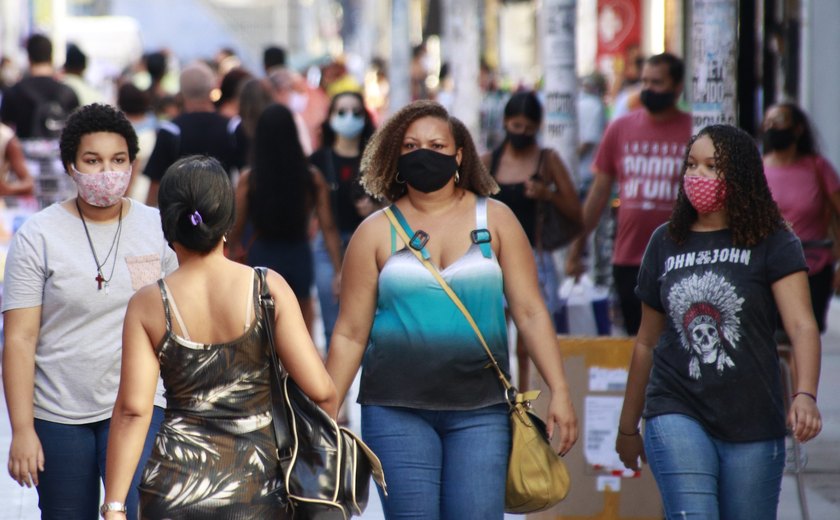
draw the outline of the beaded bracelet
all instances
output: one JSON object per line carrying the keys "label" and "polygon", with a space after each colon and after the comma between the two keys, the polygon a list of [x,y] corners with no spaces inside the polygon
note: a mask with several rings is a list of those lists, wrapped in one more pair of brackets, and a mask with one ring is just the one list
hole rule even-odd
{"label": "beaded bracelet", "polygon": [[620,428],[618,428],[618,432],[620,435],[627,436],[636,436],[640,434],[640,429],[637,427],[634,432],[629,434],[627,433],[622,432]]}
{"label": "beaded bracelet", "polygon": [[817,401],[817,397],[813,394],[808,392],[802,391],[797,391],[799,392],[795,392],[792,396],[792,398],[796,398],[796,396],[801,395],[805,395],[809,397],[816,402]]}

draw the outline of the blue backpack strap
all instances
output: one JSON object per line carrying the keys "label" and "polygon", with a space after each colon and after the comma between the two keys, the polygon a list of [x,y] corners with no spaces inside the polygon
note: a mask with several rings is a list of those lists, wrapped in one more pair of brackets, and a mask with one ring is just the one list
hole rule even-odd
{"label": "blue backpack strap", "polygon": [[492,257],[492,249],[490,243],[492,239],[490,232],[487,228],[487,197],[478,197],[476,201],[476,228],[471,233],[471,239],[474,244],[478,245],[484,257],[488,259]]}
{"label": "blue backpack strap", "polygon": [[407,235],[411,237],[408,246],[420,252],[425,260],[430,260],[430,255],[425,247],[430,237],[427,233],[421,230],[414,232],[409,225],[401,212],[394,203],[389,207],[399,223]]}

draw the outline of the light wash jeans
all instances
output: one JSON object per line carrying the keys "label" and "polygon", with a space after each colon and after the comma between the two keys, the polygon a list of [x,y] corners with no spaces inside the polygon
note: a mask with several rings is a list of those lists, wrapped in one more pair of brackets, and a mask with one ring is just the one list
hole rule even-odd
{"label": "light wash jeans", "polygon": [[785,456],[784,438],[755,442],[727,442],[711,437],[696,420],[681,414],[667,414],[648,419],[645,426],[644,443],[647,459],[661,494],[667,519],[730,520],[776,520]]}
{"label": "light wash jeans", "polygon": [[381,460],[388,484],[388,496],[384,497],[379,489],[386,520],[414,519],[419,520],[501,520],[504,516],[504,500],[507,464],[510,447],[510,430],[507,404],[500,404],[473,410],[433,411],[396,407],[362,405],[362,431],[364,440]]}
{"label": "light wash jeans", "polygon": [[[312,243],[314,259],[315,283],[317,291],[324,331],[326,347],[328,348],[331,336],[337,319],[339,308],[338,297],[333,294],[332,285],[334,270],[321,232],[319,232]],[[340,237],[343,250],[353,234],[349,232],[340,232]]]}

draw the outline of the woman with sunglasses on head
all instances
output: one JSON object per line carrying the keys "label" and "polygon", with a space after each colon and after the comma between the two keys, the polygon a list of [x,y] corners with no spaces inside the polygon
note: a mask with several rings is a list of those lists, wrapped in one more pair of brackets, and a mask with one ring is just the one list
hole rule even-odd
{"label": "woman with sunglasses on head", "polygon": [[[8,473],[21,485],[36,486],[43,519],[95,518],[100,503],[99,490],[105,467],[105,449],[120,376],[122,323],[129,300],[135,291],[177,268],[176,258],[161,234],[159,212],[125,197],[139,143],[132,125],[122,113],[108,105],[92,104],[77,109],[68,119],[60,138],[61,159],[68,175],[75,181],[79,195],[48,207],[28,219],[13,238],[6,263],[3,300],[4,326],[3,378],[12,431]],[[142,432],[145,439],[141,457],[145,462],[163,417],[163,387],[157,385],[150,425]],[[109,505],[113,510],[128,510],[128,518],[137,519],[139,469],[134,474],[125,503]]]}
{"label": "woman with sunglasses on head", "polygon": [[[310,162],[322,172],[330,189],[330,199],[332,211],[343,249],[362,220],[379,207],[377,203],[365,193],[359,182],[359,168],[364,147],[374,132],[374,124],[360,93],[346,90],[335,95],[329,105],[328,118],[322,123],[322,146],[310,156]],[[313,246],[315,265],[315,277],[326,344],[328,345],[338,313],[338,281],[322,233],[316,236]]]}
{"label": "woman with sunglasses on head", "polygon": [[376,211],[361,224],[348,244],[342,279],[340,309],[326,364],[342,400],[361,365],[362,437],[381,459],[388,482],[388,497],[382,499],[386,517],[455,520],[501,520],[504,515],[505,479],[511,442],[509,408],[502,385],[477,334],[427,266],[414,255],[412,248],[433,264],[432,270],[442,277],[472,315],[501,371],[509,373],[505,301],[536,365],[551,392],[545,420],[550,434],[557,435],[559,451],[566,453],[577,439],[577,425],[551,320],[539,292],[535,266],[525,233],[508,207],[487,197],[498,188],[483,166],[467,128],[437,103],[419,100],[399,110],[375,133],[362,158],[362,184],[373,197],[390,202],[389,212]]}
{"label": "woman with sunglasses on head", "polygon": [[791,225],[794,232],[801,240],[809,270],[808,275],[812,306],[820,331],[825,332],[827,311],[832,293],[840,288],[840,273],[835,272],[833,251],[837,251],[829,236],[829,221],[831,215],[840,215],[840,177],[826,158],[820,154],[812,127],[805,113],[793,103],[780,103],[768,107],[763,124],[763,160],[766,178],[773,196],[783,216]]}

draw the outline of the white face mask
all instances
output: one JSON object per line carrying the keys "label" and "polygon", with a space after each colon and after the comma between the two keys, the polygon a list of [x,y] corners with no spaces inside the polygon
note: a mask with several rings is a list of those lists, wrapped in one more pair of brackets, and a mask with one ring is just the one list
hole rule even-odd
{"label": "white face mask", "polygon": [[75,167],[71,165],[71,176],[77,185],[78,195],[88,204],[98,207],[109,207],[115,205],[120,200],[127,190],[131,176],[131,167],[126,171],[105,171],[94,173],[81,173]]}
{"label": "white face mask", "polygon": [[351,111],[343,115],[335,114],[330,118],[330,127],[338,134],[348,139],[352,139],[359,136],[364,128],[365,124],[364,115],[355,116]]}
{"label": "white face mask", "polygon": [[305,109],[308,103],[308,96],[295,91],[292,91],[289,97],[288,107],[292,112],[297,113],[302,113]]}

